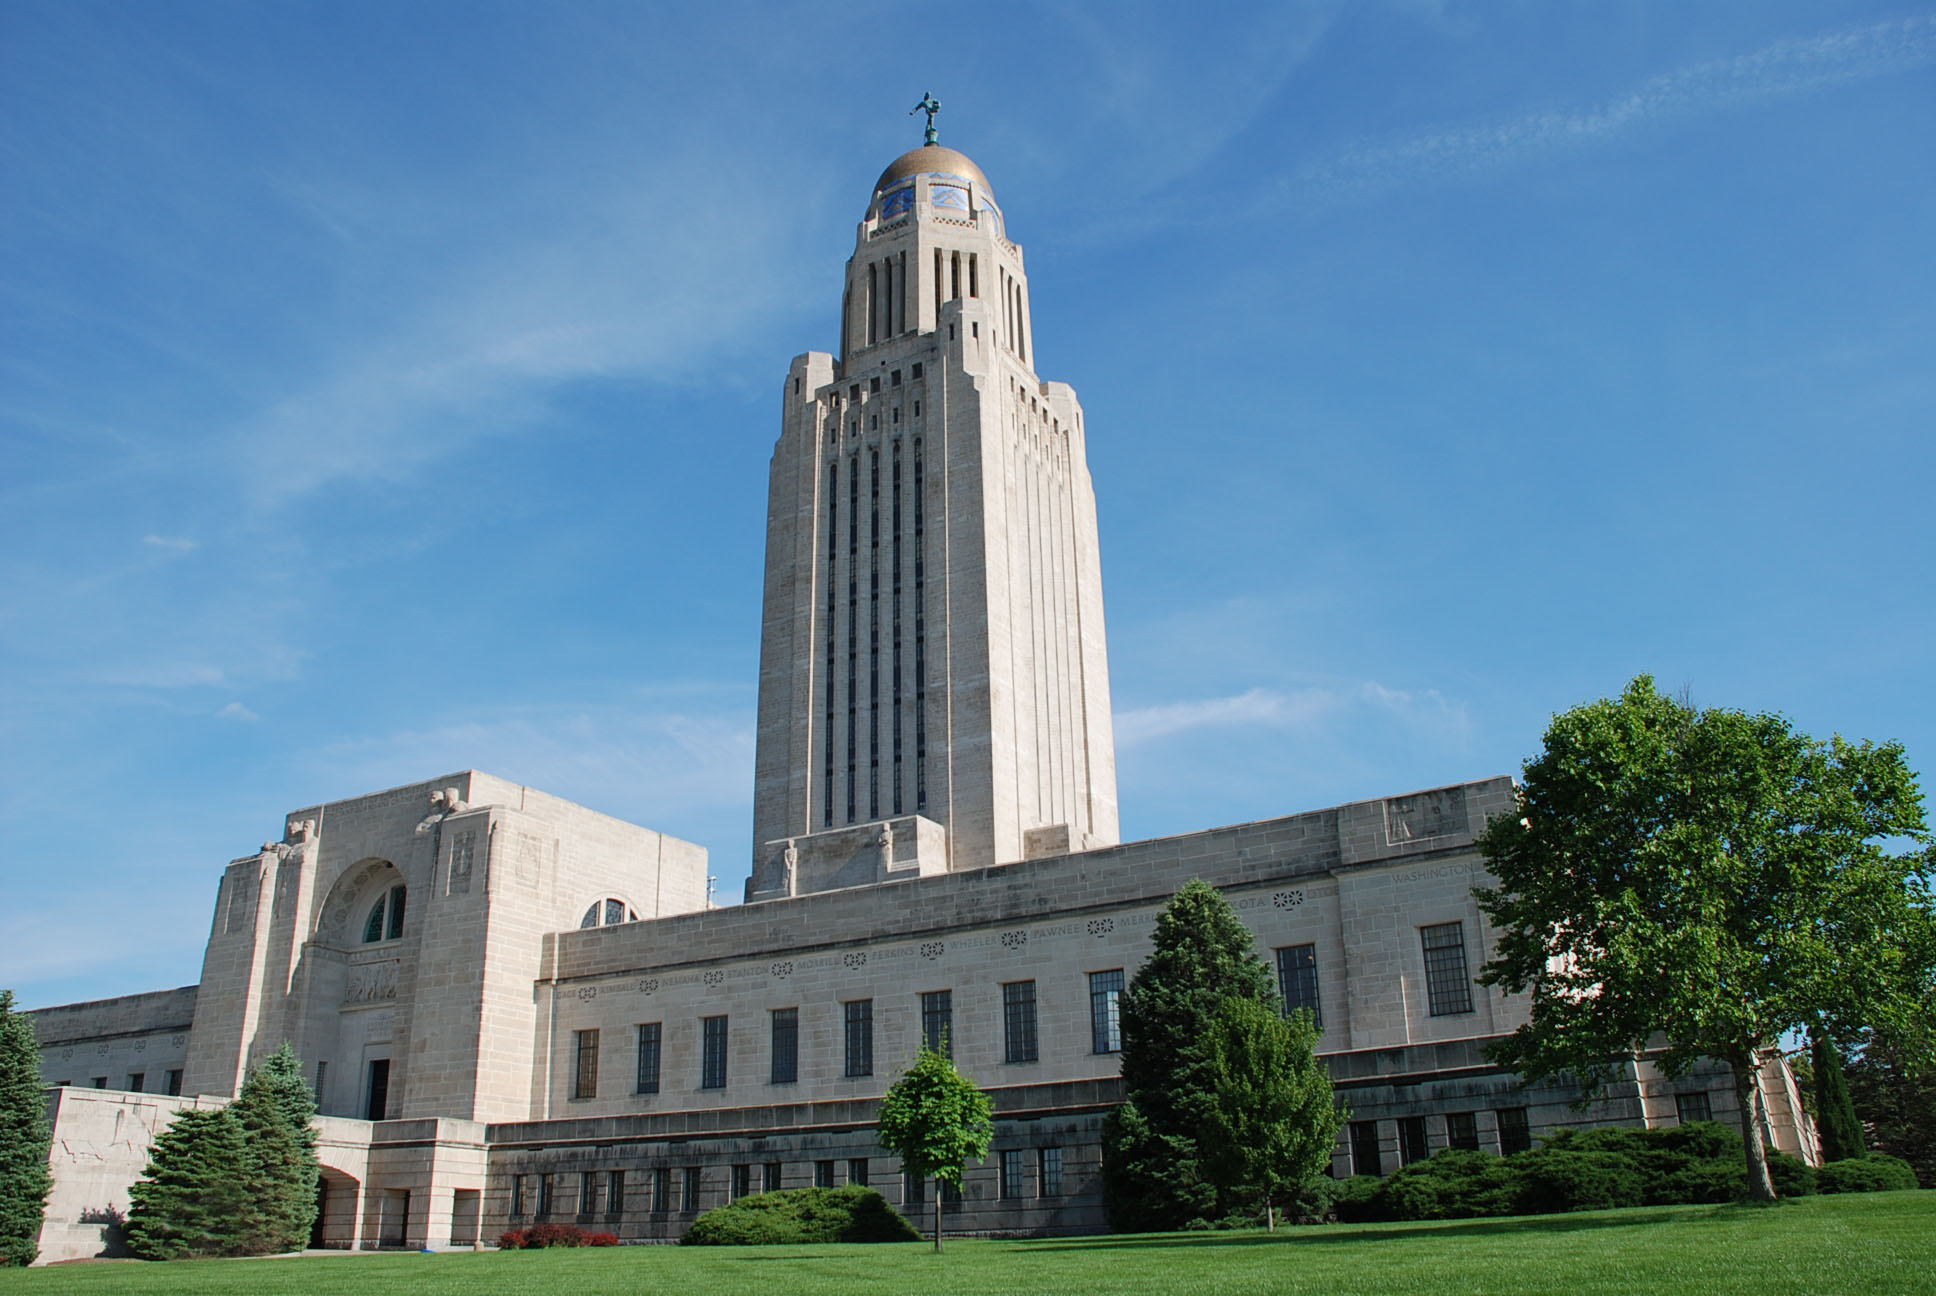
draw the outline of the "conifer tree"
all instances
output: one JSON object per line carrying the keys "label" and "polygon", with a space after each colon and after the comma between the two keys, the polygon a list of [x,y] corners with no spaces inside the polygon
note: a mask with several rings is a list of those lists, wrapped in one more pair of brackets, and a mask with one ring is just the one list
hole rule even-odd
{"label": "conifer tree", "polygon": [[0,990],[0,1265],[29,1265],[36,1257],[46,1198],[53,1184],[48,1164],[51,1140],[32,1018],[14,1011],[12,990]]}
{"label": "conifer tree", "polygon": [[1210,1054],[1211,1029],[1224,999],[1233,997],[1273,1004],[1276,998],[1267,968],[1254,952],[1255,940],[1220,892],[1198,879],[1181,888],[1155,923],[1152,954],[1130,983],[1120,1005],[1125,1102],[1105,1121],[1103,1183],[1111,1225],[1121,1232],[1175,1229],[1219,1216],[1236,1204],[1228,1193],[1221,1197],[1200,1163],[1199,1136],[1211,1123],[1215,1106],[1215,1075]]}
{"label": "conifer tree", "polygon": [[247,1182],[248,1154],[243,1125],[229,1108],[212,1110],[192,1109],[179,1112],[171,1125],[156,1137],[146,1175],[130,1188],[131,1205],[126,1227],[131,1251],[145,1259],[176,1259],[234,1254],[241,1238],[254,1226]]}
{"label": "conifer tree", "polygon": [[247,1150],[247,1177],[251,1206],[250,1219],[238,1239],[239,1253],[260,1254],[299,1249],[307,1244],[315,1217],[319,1171],[315,1150],[315,1098],[302,1076],[301,1063],[286,1040],[276,1053],[248,1073],[240,1094],[230,1109],[243,1126]]}
{"label": "conifer tree", "polygon": [[1811,1066],[1817,1110],[1815,1116],[1824,1161],[1836,1161],[1864,1156],[1866,1152],[1861,1125],[1848,1088],[1841,1053],[1826,1032],[1818,1030],[1814,1035],[1811,1052]]}

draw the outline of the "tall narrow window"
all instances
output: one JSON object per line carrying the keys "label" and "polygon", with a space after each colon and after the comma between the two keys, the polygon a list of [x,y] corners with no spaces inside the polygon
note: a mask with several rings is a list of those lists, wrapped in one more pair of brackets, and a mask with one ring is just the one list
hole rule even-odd
{"label": "tall narrow window", "polygon": [[653,1186],[652,1211],[659,1214],[668,1214],[672,1208],[672,1172],[670,1167],[656,1167],[653,1173]]}
{"label": "tall narrow window", "polygon": [[881,478],[879,449],[870,450],[869,604],[868,813],[870,819],[880,818],[880,723],[879,719],[881,654],[880,649],[881,614],[880,523],[880,494]]}
{"label": "tall narrow window", "polygon": [[1468,975],[1461,921],[1422,927],[1421,930],[1429,1012],[1431,1016],[1454,1015],[1473,1011],[1470,980]]}
{"label": "tall narrow window", "polygon": [[829,1159],[815,1161],[814,1170],[814,1187],[819,1188],[834,1188],[834,1161]]}
{"label": "tall narrow window", "polygon": [[[320,1060],[316,1063],[314,1091],[315,1100],[320,1110],[325,1101],[327,1092],[326,1085],[328,1066],[327,1061]],[[168,1073],[171,1085],[175,1083],[179,1073],[172,1071]],[[178,1088],[171,1087],[168,1092],[172,1094],[178,1093]]]}
{"label": "tall narrow window", "polygon": [[537,1176],[537,1215],[541,1218],[547,1217],[552,1213],[554,1202],[554,1176],[546,1172]]}
{"label": "tall narrow window", "polygon": [[917,438],[913,445],[913,461],[914,609],[915,776],[917,813],[927,809],[926,753],[925,666],[925,592],[924,487],[922,441]]}
{"label": "tall narrow window", "polygon": [[979,298],[978,283],[978,259],[976,254],[971,252],[969,256],[969,297],[974,298]]}
{"label": "tall narrow window", "polygon": [[1033,1062],[1037,1060],[1036,999],[1036,986],[1033,980],[1003,984],[1005,1063]]}
{"label": "tall narrow window", "polygon": [[921,1016],[924,1047],[934,1051],[951,1055],[953,1046],[952,1031],[952,998],[951,989],[921,993]]}
{"label": "tall narrow window", "polygon": [[637,1066],[635,1092],[641,1094],[654,1094],[660,1092],[661,1072],[661,1022],[639,1024],[637,1042]]}
{"label": "tall narrow window", "polygon": [[950,299],[957,299],[961,297],[961,256],[958,251],[953,253],[951,258],[952,272]]}
{"label": "tall narrow window", "polygon": [[849,1077],[871,1076],[873,1071],[872,999],[845,1002],[845,1075]]}
{"label": "tall narrow window", "polygon": [[824,746],[823,826],[831,827],[834,823],[836,684],[837,586],[839,477],[839,465],[836,459],[828,468],[828,543],[826,580],[826,670],[825,674],[826,714],[822,741]]}
{"label": "tall narrow window", "polygon": [[867,1158],[853,1158],[848,1160],[847,1182],[852,1185],[866,1187],[869,1183],[869,1163]]}
{"label": "tall narrow window", "polygon": [[890,485],[891,579],[892,597],[890,622],[891,656],[891,736],[892,752],[891,795],[892,813],[897,816],[903,814],[903,666],[902,656],[903,634],[902,607],[903,578],[902,567],[902,455],[900,439],[895,438],[892,448]]}
{"label": "tall narrow window", "polygon": [[580,1176],[578,1212],[581,1217],[589,1217],[595,1213],[597,1204],[598,1181],[596,1171],[582,1171]]}
{"label": "tall narrow window", "polygon": [[368,1073],[365,1119],[372,1121],[386,1120],[390,1064],[389,1059],[373,1059],[368,1064]]}
{"label": "tall narrow window", "polygon": [[1000,1176],[1000,1196],[1004,1199],[1017,1199],[1023,1197],[1025,1190],[1024,1159],[1022,1150],[1001,1150],[999,1154]]}
{"label": "tall narrow window", "polygon": [[776,1084],[791,1084],[797,1082],[798,1038],[798,1009],[791,1007],[771,1011],[771,1069],[770,1082]]}
{"label": "tall narrow window", "polygon": [[526,1176],[521,1174],[513,1174],[511,1178],[511,1188],[509,1214],[514,1217],[522,1216],[525,1208],[525,1184]]}
{"label": "tall narrow window", "polygon": [[1092,1051],[1098,1054],[1113,1053],[1121,1050],[1120,1018],[1120,997],[1124,987],[1124,973],[1122,968],[1089,974],[1092,1015]]}
{"label": "tall narrow window", "polygon": [[727,1082],[727,1034],[728,1018],[723,1015],[702,1018],[702,1068],[701,1089],[723,1089]]}
{"label": "tall narrow window", "polygon": [[615,1216],[623,1212],[625,1201],[625,1171],[621,1169],[609,1171],[607,1180],[606,1213]]}
{"label": "tall narrow window", "polygon": [[924,1202],[924,1181],[922,1176],[903,1170],[903,1181],[904,1207],[921,1206]]}
{"label": "tall narrow window", "polygon": [[845,799],[846,821],[851,824],[857,820],[857,808],[858,626],[859,457],[854,454],[849,463],[847,652],[846,795]]}
{"label": "tall narrow window", "polygon": [[1314,943],[1277,949],[1276,957],[1281,1003],[1286,1014],[1303,1009],[1310,1013],[1314,1028],[1322,1029],[1315,951]]}
{"label": "tall narrow window", "polygon": [[782,1164],[777,1162],[767,1162],[762,1167],[762,1192],[774,1192],[781,1190],[782,1174]]}
{"label": "tall narrow window", "polygon": [[685,1167],[682,1172],[681,1210],[686,1213],[698,1212],[700,1197],[700,1178],[701,1172],[699,1167]]}
{"label": "tall narrow window", "polygon": [[934,252],[934,262],[933,295],[935,315],[938,321],[942,306],[943,255],[940,249],[936,248]]}
{"label": "tall narrow window", "polygon": [[1421,1116],[1411,1116],[1398,1119],[1401,1165],[1409,1165],[1429,1158],[1429,1151],[1425,1118]]}
{"label": "tall narrow window", "polygon": [[1018,354],[1024,363],[1028,364],[1028,348],[1026,330],[1026,312],[1022,289],[1018,282],[1015,287],[1018,348]]}
{"label": "tall narrow window", "polygon": [[1378,1175],[1383,1173],[1381,1149],[1377,1121],[1352,1121],[1349,1126],[1350,1144],[1354,1175]]}
{"label": "tall narrow window", "polygon": [[872,346],[878,339],[879,289],[877,267],[871,263],[868,267],[868,285],[867,289],[868,299],[868,343]]}
{"label": "tall narrow window", "polygon": [[1038,1149],[1038,1195],[1042,1197],[1062,1196],[1063,1150],[1059,1147],[1043,1147]]}
{"label": "tall narrow window", "polygon": [[588,1099],[596,1097],[599,1050],[599,1031],[595,1029],[574,1031],[575,1064],[573,1099]]}
{"label": "tall narrow window", "polygon": [[1502,1154],[1508,1155],[1531,1149],[1531,1140],[1528,1110],[1522,1107],[1496,1109],[1495,1113]]}
{"label": "tall narrow window", "polygon": [[[167,1071],[167,1082],[166,1093],[170,1096],[180,1096],[183,1072],[179,1069],[172,1069]],[[321,1094],[319,1085],[318,1101],[321,1102]]]}
{"label": "tall narrow window", "polygon": [[731,1166],[731,1173],[729,1199],[735,1201],[750,1195],[752,1191],[751,1167],[750,1163],[736,1163]]}
{"label": "tall narrow window", "polygon": [[898,255],[897,290],[895,297],[895,304],[898,327],[896,333],[904,333],[908,330],[907,317],[907,303],[909,298],[907,268],[907,252],[903,251]]}

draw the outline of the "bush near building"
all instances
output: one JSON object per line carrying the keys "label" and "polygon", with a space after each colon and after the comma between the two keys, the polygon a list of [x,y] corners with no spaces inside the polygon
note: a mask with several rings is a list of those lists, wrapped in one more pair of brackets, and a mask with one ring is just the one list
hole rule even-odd
{"label": "bush near building", "polygon": [[508,1231],[500,1235],[498,1245],[501,1250],[542,1249],[557,1247],[602,1247],[619,1245],[619,1238],[611,1232],[593,1232],[572,1224],[541,1223],[519,1230]]}
{"label": "bush near building", "polygon": [[[1505,1157],[1448,1149],[1386,1177],[1356,1176],[1336,1186],[1333,1209],[1344,1222],[1445,1219],[1566,1212],[1657,1205],[1729,1203],[1750,1197],[1748,1167],[1741,1140],[1729,1127],[1711,1121],[1653,1130],[1618,1128],[1560,1132],[1537,1148]],[[1821,1192],[1881,1191],[1916,1186],[1912,1170],[1896,1158],[1871,1156],[1812,1169],[1798,1159],[1765,1148],[1768,1168],[1779,1194],[1786,1199]]]}
{"label": "bush near building", "polygon": [[806,1188],[755,1194],[703,1213],[681,1239],[681,1245],[756,1245],[845,1242],[864,1243],[920,1241],[922,1236],[875,1189],[854,1185],[837,1188]]}

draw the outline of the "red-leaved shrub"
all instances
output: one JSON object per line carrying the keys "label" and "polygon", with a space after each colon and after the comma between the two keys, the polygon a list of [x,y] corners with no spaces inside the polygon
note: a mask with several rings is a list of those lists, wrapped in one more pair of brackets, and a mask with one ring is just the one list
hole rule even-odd
{"label": "red-leaved shrub", "polygon": [[[560,1246],[567,1247],[581,1247],[589,1245],[617,1245],[617,1238],[610,1234],[593,1235],[577,1225],[543,1223],[530,1226],[521,1232],[513,1231],[502,1234],[498,1243],[501,1249],[534,1249]],[[608,1242],[599,1238],[610,1238]]]}
{"label": "red-leaved shrub", "polygon": [[619,1245],[619,1238],[612,1232],[594,1232],[588,1237],[586,1245],[594,1247],[606,1247]]}

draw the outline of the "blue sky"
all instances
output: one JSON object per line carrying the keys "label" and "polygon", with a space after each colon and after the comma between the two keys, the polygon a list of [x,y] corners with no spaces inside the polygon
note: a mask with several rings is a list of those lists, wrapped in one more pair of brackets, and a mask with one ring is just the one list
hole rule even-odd
{"label": "blue sky", "polygon": [[1642,670],[1708,704],[1783,710],[1807,731],[1904,740],[1918,769],[1932,757],[1936,449],[1936,6],[1814,3],[1453,3],[1069,6],[115,3],[15,0],[0,9],[0,911],[0,978],[30,1006],[194,982],[221,866],[279,833],[284,811],[475,766],[708,845],[724,899],[747,872],[765,470],[789,358],[834,345],[842,266],[878,169],[920,137],[907,108],[931,89],[944,134],[984,167],[1029,258],[1040,371],[1081,393],[1099,499],[1125,836],[1150,837],[1518,770],[1552,712],[1615,691]]}

